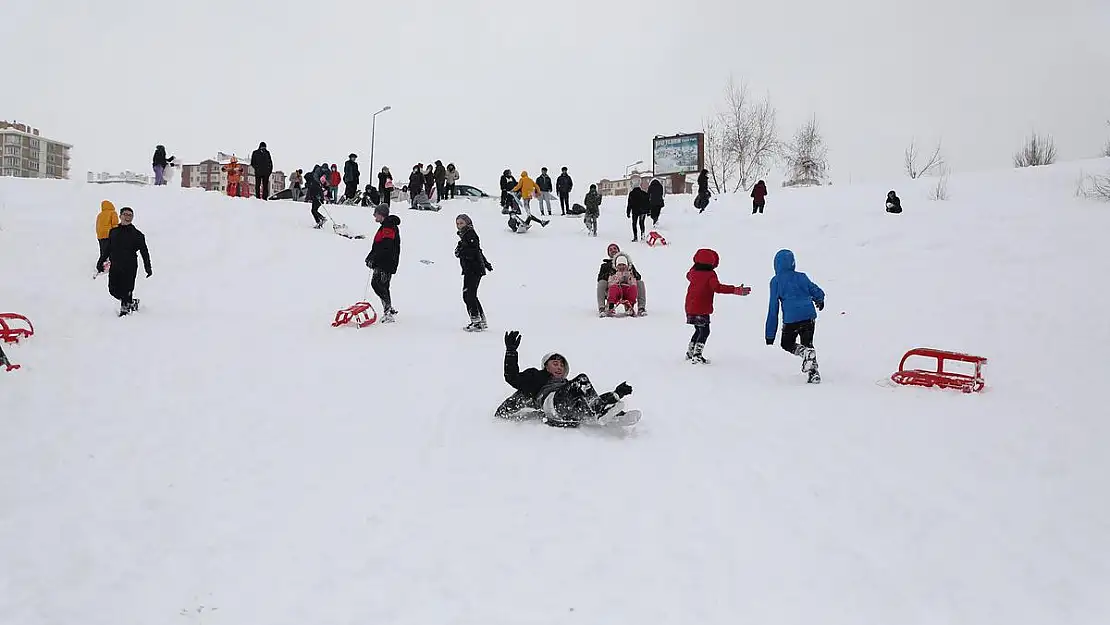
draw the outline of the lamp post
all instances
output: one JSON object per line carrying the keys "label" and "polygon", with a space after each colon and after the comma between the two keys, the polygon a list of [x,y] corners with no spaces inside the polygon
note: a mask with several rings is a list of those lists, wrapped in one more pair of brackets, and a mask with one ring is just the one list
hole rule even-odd
{"label": "lamp post", "polygon": [[639,160],[635,162],[626,166],[626,170],[625,175],[628,176],[629,174],[629,170],[630,168],[638,165],[643,164],[643,160]]}
{"label": "lamp post", "polygon": [[371,145],[369,165],[369,172],[372,178],[375,175],[373,162],[374,156],[374,148],[376,129],[376,117],[381,113],[391,110],[391,106],[386,106],[372,114],[372,128]]}

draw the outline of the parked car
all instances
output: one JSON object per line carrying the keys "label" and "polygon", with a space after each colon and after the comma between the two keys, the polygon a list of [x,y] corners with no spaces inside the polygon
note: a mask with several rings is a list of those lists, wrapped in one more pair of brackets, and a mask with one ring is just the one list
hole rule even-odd
{"label": "parked car", "polygon": [[489,195],[480,189],[469,185],[461,184],[456,184],[456,196],[474,199],[491,197]]}

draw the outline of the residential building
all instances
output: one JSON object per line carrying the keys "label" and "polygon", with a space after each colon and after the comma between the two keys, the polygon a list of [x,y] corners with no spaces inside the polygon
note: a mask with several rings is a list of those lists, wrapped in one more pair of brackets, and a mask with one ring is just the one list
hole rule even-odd
{"label": "residential building", "polygon": [[17,122],[9,122],[0,120],[0,176],[13,176],[17,177],[67,179],[69,175],[70,152],[72,145],[41,137],[39,129]]}
{"label": "residential building", "polygon": [[113,174],[105,172],[96,173],[92,172],[87,172],[87,182],[98,184],[116,184],[120,183],[138,185],[149,185],[153,183],[153,176],[145,174],[140,174],[128,170],[118,174]]}
{"label": "residential building", "polygon": [[[615,180],[603,179],[598,182],[598,191],[603,196],[620,196],[627,195],[634,185],[646,190],[654,178],[652,172],[642,172],[633,170],[628,177]],[[665,194],[682,193],[693,193],[694,187],[694,182],[683,174],[676,174],[657,177],[662,182]]]}
{"label": "residential building", "polygon": [[[227,173],[224,168],[230,161],[231,156],[220,152],[215,159],[207,159],[197,164],[181,165],[181,186],[191,188],[202,188],[208,191],[227,193]],[[244,166],[246,171],[243,183],[243,192],[248,196],[254,193],[255,178],[253,170],[245,160],[239,160],[240,165]],[[286,189],[286,177],[283,171],[274,171],[270,177],[270,193],[273,194]]]}

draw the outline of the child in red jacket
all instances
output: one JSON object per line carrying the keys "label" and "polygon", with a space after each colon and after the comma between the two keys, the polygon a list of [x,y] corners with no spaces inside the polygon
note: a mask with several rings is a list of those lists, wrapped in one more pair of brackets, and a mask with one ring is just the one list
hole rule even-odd
{"label": "child in red jacket", "polygon": [[698,249],[693,258],[694,266],[686,273],[689,283],[685,303],[688,324],[696,326],[685,358],[695,364],[709,364],[702,354],[705,343],[710,333],[710,317],[713,312],[713,301],[715,293],[734,294],[744,296],[750,293],[751,289],[743,285],[735,286],[720,283],[715,272],[719,262],[719,256],[713,249]]}

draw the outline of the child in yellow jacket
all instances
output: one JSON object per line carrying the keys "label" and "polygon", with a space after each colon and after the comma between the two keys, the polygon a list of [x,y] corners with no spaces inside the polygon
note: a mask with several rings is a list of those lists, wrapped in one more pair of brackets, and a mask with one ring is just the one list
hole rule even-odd
{"label": "child in yellow jacket", "polygon": [[[101,204],[101,210],[98,215],[96,221],[96,232],[99,245],[99,253],[98,258],[105,257],[109,234],[110,230],[119,225],[120,221],[115,207],[112,202],[105,200]],[[98,261],[97,273],[102,273],[103,270]]]}

